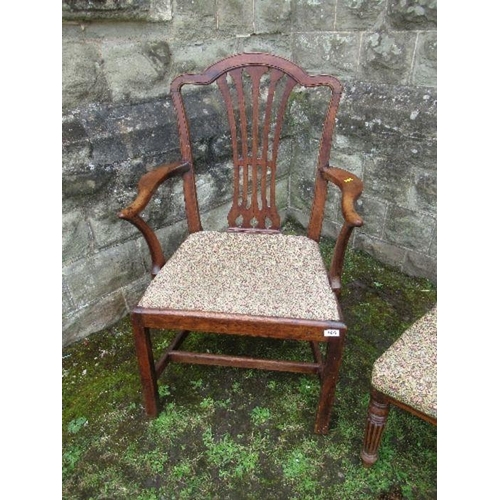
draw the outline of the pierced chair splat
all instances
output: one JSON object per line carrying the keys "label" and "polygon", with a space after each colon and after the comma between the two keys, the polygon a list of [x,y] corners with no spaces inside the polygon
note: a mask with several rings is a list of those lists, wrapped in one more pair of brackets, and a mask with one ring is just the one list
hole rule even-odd
{"label": "pierced chair splat", "polygon": [[[294,63],[271,54],[249,53],[236,55],[213,64],[202,73],[181,75],[172,81],[171,94],[177,117],[181,156],[178,162],[159,167],[140,178],[137,199],[118,215],[134,224],[144,235],[151,254],[153,279],[131,316],[146,412],[150,416],[155,417],[161,408],[157,380],[169,363],[190,363],[295,372],[318,375],[321,387],[314,428],[315,433],[326,434],[328,430],[346,331],[339,300],[344,254],[353,228],[364,224],[354,205],[362,191],[362,180],[347,171],[328,165],[336,114],[342,91],[341,83],[333,76],[310,76]],[[289,98],[296,85],[307,88],[326,87],[331,95],[327,109],[318,153],[314,195],[307,236],[284,235],[280,232],[281,222],[276,202],[277,161],[282,130]],[[215,82],[227,109],[234,168],[232,205],[229,211],[227,232],[202,231],[196,191],[195,172],[188,119],[181,90],[184,85],[209,85]],[[303,341],[311,343],[313,362],[286,361],[184,351],[179,348],[190,331]],[[140,215],[160,185],[172,176],[182,178],[187,223],[189,235],[170,259],[166,260],[156,234]],[[330,269],[325,269],[318,245],[321,232],[328,186],[330,182],[339,188],[344,222],[336,241]],[[164,355],[155,362],[150,329],[173,329],[179,331]],[[319,343],[326,343],[325,354],[321,351]]]}

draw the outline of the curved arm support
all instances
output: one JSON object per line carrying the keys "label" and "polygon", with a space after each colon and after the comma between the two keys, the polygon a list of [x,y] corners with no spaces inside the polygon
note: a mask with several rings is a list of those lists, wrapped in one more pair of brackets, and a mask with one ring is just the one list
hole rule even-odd
{"label": "curved arm support", "polygon": [[152,261],[151,274],[153,278],[156,276],[166,262],[161,245],[153,229],[138,215],[125,219],[132,223],[143,234],[149,249]]}
{"label": "curved arm support", "polygon": [[176,162],[171,164],[161,166],[152,171],[148,172],[141,177],[138,184],[138,195],[131,205],[121,211],[117,217],[128,221],[140,230],[144,237],[148,246],[151,255],[152,263],[152,268],[151,273],[154,278],[166,261],[160,243],[153,229],[141,218],[140,214],[144,209],[162,182],[170,177],[183,174],[190,169],[190,162]]}
{"label": "curved arm support", "polygon": [[172,176],[182,174],[188,171],[190,167],[189,162],[174,162],[174,163],[163,165],[143,175],[139,181],[138,186],[138,195],[131,205],[121,211],[118,216],[123,219],[128,220],[142,212],[159,186],[167,179]]}
{"label": "curved arm support", "polygon": [[354,207],[354,204],[361,194],[363,189],[363,183],[358,177],[343,169],[332,167],[324,167],[320,169],[323,178],[333,183],[340,188],[342,195],[342,211],[346,224],[353,227],[359,227],[363,225],[363,220],[356,211]]}
{"label": "curved arm support", "polygon": [[363,189],[363,183],[358,177],[343,169],[330,167],[324,167],[320,169],[323,178],[333,183],[340,188],[342,195],[341,203],[343,216],[345,221],[341,229],[336,241],[329,272],[330,284],[337,296],[340,296],[341,282],[341,276],[343,268],[345,254],[348,242],[353,229],[363,225],[363,221],[354,208],[354,204],[361,194]]}

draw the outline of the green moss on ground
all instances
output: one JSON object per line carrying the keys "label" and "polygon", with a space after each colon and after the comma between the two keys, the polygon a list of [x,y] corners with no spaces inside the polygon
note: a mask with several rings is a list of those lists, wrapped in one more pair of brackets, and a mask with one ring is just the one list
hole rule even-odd
{"label": "green moss on ground", "polygon": [[[156,420],[147,420],[144,415],[131,330],[128,319],[65,349],[63,353],[63,499],[69,499],[274,499],[428,499],[437,497],[437,461],[436,428],[397,408],[391,410],[378,461],[371,469],[363,468],[359,457],[364,433],[372,364],[375,360],[408,326],[436,303],[436,287],[426,280],[411,278],[377,262],[363,252],[349,251],[346,260],[342,301],[346,322],[349,327],[329,436],[315,436],[312,431],[319,388],[317,378],[294,374],[202,366],[173,365],[162,376],[160,387],[164,409]],[[310,359],[309,346],[292,342],[211,335],[192,335],[188,341],[192,348],[255,356]],[[172,339],[172,332],[154,332],[159,351]],[[325,258],[329,258],[333,242],[324,238],[321,248]]]}

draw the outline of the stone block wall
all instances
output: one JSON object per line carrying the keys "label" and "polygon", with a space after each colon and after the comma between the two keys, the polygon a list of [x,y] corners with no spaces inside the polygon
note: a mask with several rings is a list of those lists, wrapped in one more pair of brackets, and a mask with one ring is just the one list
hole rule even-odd
{"label": "stone block wall", "polygon": [[[138,177],[159,164],[177,160],[179,152],[175,118],[169,94],[169,84],[178,73],[200,71],[221,58],[240,52],[265,51],[291,59],[313,74],[335,74],[345,85],[331,157],[332,165],[343,167],[364,178],[365,193],[357,205],[366,225],[357,232],[351,244],[408,273],[436,280],[436,45],[437,3],[433,0],[163,0],[63,0],[63,121],[62,185],[63,189],[63,346],[116,322],[132,308],[149,281],[149,252],[136,229],[115,215],[135,197]],[[230,199],[231,156],[227,126],[218,97],[210,89],[188,93],[188,112],[193,121],[198,194],[205,229],[223,229]],[[312,192],[319,128],[326,96],[320,92],[297,91],[292,95],[290,110],[295,118],[287,131],[280,157],[278,196],[282,218],[291,217],[306,225]],[[147,216],[158,232],[168,256],[186,235],[181,184],[174,181],[162,187],[151,203]],[[324,228],[325,234],[336,236],[341,219],[337,193],[331,192]]]}

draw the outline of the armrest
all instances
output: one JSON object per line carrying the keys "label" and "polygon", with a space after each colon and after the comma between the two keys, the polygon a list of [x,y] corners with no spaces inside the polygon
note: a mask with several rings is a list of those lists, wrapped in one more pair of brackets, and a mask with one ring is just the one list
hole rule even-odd
{"label": "armrest", "polygon": [[356,211],[354,207],[354,204],[361,194],[363,189],[363,183],[358,177],[351,173],[342,169],[328,166],[320,169],[323,178],[333,183],[339,187],[342,193],[342,210],[343,216],[347,224],[352,227],[359,227],[363,225],[363,220]]}
{"label": "armrest", "polygon": [[343,216],[345,221],[338,235],[335,245],[329,272],[329,277],[331,286],[336,295],[340,297],[342,271],[347,244],[354,227],[359,227],[363,225],[363,221],[354,208],[354,204],[361,194],[363,189],[363,183],[358,177],[349,172],[339,168],[327,166],[319,169],[323,178],[339,187],[341,191],[341,203]]}
{"label": "armrest", "polygon": [[144,236],[150,252],[152,261],[152,268],[151,273],[154,278],[165,263],[165,258],[159,241],[155,233],[147,223],[141,218],[139,214],[147,205],[153,195],[162,182],[175,175],[179,175],[188,171],[192,165],[188,162],[176,162],[169,164],[163,165],[143,175],[139,181],[138,186],[138,195],[131,205],[121,211],[118,215],[119,218],[127,220],[139,229]]}
{"label": "armrest", "polygon": [[139,181],[138,186],[138,194],[135,200],[127,207],[120,212],[117,216],[123,219],[129,220],[135,217],[146,207],[154,193],[161,184],[163,182],[170,177],[184,173],[190,169],[190,162],[174,162],[174,163],[163,165],[143,175]]}

